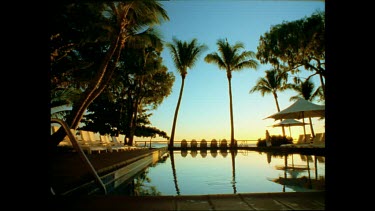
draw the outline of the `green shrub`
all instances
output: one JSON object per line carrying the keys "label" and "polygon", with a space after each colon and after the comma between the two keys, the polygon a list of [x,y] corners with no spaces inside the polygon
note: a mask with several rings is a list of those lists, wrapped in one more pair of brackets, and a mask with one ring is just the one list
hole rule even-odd
{"label": "green shrub", "polygon": [[[291,144],[293,143],[293,139],[291,137],[287,137],[279,135],[274,135],[269,138],[271,138],[271,142],[272,146],[279,146],[283,144]],[[258,139],[257,146],[258,147],[266,147],[266,140],[264,139]]]}

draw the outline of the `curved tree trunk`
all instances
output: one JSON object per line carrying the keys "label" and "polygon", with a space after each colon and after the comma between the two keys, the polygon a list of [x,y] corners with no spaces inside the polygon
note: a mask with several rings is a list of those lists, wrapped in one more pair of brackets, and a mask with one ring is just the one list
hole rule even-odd
{"label": "curved tree trunk", "polygon": [[185,77],[183,75],[182,77],[182,81],[180,91],[179,97],[175,112],[174,117],[172,129],[170,140],[168,146],[168,148],[172,149],[174,145],[173,141],[174,143],[174,138],[176,125],[178,113],[182,97],[183,92],[184,84]]}
{"label": "curved tree trunk", "polygon": [[[71,115],[68,116],[66,121],[71,129],[76,129],[84,114],[89,105],[97,98],[106,87],[111,79],[113,75],[114,71],[116,67],[115,65],[120,57],[122,47],[118,43],[123,41],[121,40],[126,38],[120,39],[120,33],[114,40],[111,45],[103,61],[100,66],[99,70],[89,86],[83,94],[79,102],[73,105]],[[64,130],[60,127],[58,131],[52,135],[49,143],[51,147],[55,147],[62,141],[66,134]],[[115,57],[113,62],[110,61]]]}
{"label": "curved tree trunk", "polygon": [[[134,103],[133,105],[130,124],[130,133],[128,145],[131,145],[132,147],[133,143],[134,137],[137,125],[137,120],[139,107],[140,103],[141,105],[142,99],[140,95],[140,89],[142,88],[138,88],[138,91],[135,97],[136,98]],[[141,85],[142,87],[142,82]]]}
{"label": "curved tree trunk", "polygon": [[[277,111],[280,112],[280,107],[279,106],[277,93],[273,93],[274,97],[276,103]],[[285,129],[283,125],[282,124],[282,128],[281,126],[283,135],[285,138]],[[281,120],[282,122],[282,119]]]}
{"label": "curved tree trunk", "polygon": [[114,40],[111,45],[104,59],[101,64],[97,73],[94,79],[84,93],[79,103],[76,104],[76,106],[73,106],[72,114],[73,114],[70,120],[68,120],[70,124],[70,128],[76,129],[78,125],[81,120],[84,113],[87,108],[96,97],[100,94],[103,89],[100,89],[100,87],[103,87],[103,79],[107,77],[107,82],[109,77],[108,78],[109,73],[108,68],[110,62],[114,55],[118,57],[121,51],[119,47],[121,37],[120,33]]}
{"label": "curved tree trunk", "polygon": [[323,91],[323,95],[326,96],[325,91],[325,85],[322,74],[319,74],[319,76],[321,84]]}

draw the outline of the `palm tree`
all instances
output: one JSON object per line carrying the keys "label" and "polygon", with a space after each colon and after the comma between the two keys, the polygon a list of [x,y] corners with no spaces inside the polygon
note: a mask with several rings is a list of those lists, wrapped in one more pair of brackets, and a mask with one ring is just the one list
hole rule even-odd
{"label": "palm tree", "polygon": [[[280,108],[279,105],[277,92],[279,91],[283,91],[289,88],[290,88],[290,84],[287,84],[288,74],[287,72],[278,70],[276,69],[270,69],[272,70],[267,70],[265,71],[266,75],[264,78],[259,78],[256,84],[248,93],[252,93],[258,91],[261,93],[262,97],[266,94],[270,94],[271,92],[274,97],[276,103],[277,111],[280,112]],[[283,136],[285,136],[285,130],[283,126],[282,127]]]}
{"label": "palm tree", "polygon": [[[314,83],[310,81],[310,77],[309,77],[303,81],[302,82],[299,78],[295,77],[294,80],[295,84],[290,84],[290,89],[292,89],[298,93],[297,95],[290,97],[290,101],[294,101],[302,97],[304,99],[309,101],[313,101],[315,98],[324,96],[323,94],[323,90],[322,86],[318,87],[314,92],[315,87]],[[310,126],[312,137],[315,137],[314,130],[313,130],[311,117],[309,117]]]}
{"label": "palm tree", "polygon": [[174,138],[177,119],[179,109],[182,97],[185,79],[188,72],[188,68],[192,68],[200,55],[208,48],[205,44],[200,45],[197,43],[197,39],[192,39],[192,42],[181,41],[174,37],[172,43],[167,43],[166,46],[170,49],[174,64],[182,79],[182,81],[178,100],[175,112],[170,140],[168,145],[171,149],[173,146]]}
{"label": "palm tree", "polygon": [[213,63],[218,65],[219,69],[223,69],[226,70],[229,87],[230,112],[231,130],[231,142],[230,146],[235,148],[236,144],[234,138],[234,128],[233,115],[232,96],[231,81],[232,75],[232,71],[239,71],[245,68],[252,68],[256,69],[258,67],[258,63],[255,59],[255,53],[251,51],[244,51],[240,52],[240,50],[244,48],[244,44],[241,42],[237,42],[232,46],[228,43],[227,39],[218,39],[217,43],[219,53],[216,52],[206,55],[205,60],[208,63]]}
{"label": "palm tree", "polygon": [[[142,1],[134,1],[112,2],[108,2],[106,7],[108,10],[102,13],[108,19],[108,23],[112,23],[113,25],[102,26],[105,28],[109,28],[109,42],[107,50],[97,69],[94,77],[83,92],[80,99],[73,104],[71,113],[67,118],[67,122],[70,128],[76,129],[83,116],[84,113],[88,107],[103,91],[109,84],[116,69],[118,61],[126,43],[131,42],[132,37],[141,31],[150,30],[153,25],[160,24],[162,20],[170,20],[166,12],[158,1],[152,0],[146,0]],[[60,128],[51,142],[50,142],[52,146],[56,146],[65,136],[65,132]]]}

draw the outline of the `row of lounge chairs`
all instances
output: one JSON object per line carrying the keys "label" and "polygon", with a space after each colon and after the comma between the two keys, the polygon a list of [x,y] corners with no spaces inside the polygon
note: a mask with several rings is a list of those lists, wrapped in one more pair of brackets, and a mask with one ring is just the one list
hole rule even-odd
{"label": "row of lounge chairs", "polygon": [[[92,154],[93,152],[100,153],[105,152],[122,151],[138,149],[138,147],[125,145],[119,141],[117,136],[104,135],[96,134],[92,131],[70,129],[72,133],[75,137],[78,143],[84,152],[88,154]],[[73,149],[73,145],[68,136],[65,136],[64,140],[60,142],[58,146]],[[52,128],[52,133],[56,132],[59,128],[59,126],[54,126],[53,124]]]}
{"label": "row of lounge chairs", "polygon": [[[214,139],[210,141],[210,147],[213,148],[224,148],[228,147],[228,143],[226,139],[220,140],[222,141],[216,141],[218,140]],[[201,140],[199,144],[199,148],[207,148],[208,146],[208,142],[204,139],[202,140]],[[192,148],[198,148],[198,143],[194,138],[192,141],[191,139],[190,146]],[[188,147],[188,143],[184,138],[181,142],[181,148],[186,148]]]}
{"label": "row of lounge chairs", "polygon": [[283,147],[313,147],[324,148],[325,146],[325,133],[316,133],[314,137],[312,139],[311,134],[306,134],[306,136],[303,134],[299,135],[299,137],[296,144],[284,144],[280,146]]}

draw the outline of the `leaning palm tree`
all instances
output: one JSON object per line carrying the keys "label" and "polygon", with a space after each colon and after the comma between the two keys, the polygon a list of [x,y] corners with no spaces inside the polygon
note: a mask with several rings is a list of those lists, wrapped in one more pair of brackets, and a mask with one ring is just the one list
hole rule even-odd
{"label": "leaning palm tree", "polygon": [[230,146],[235,148],[236,144],[234,138],[234,128],[233,115],[232,96],[231,81],[232,75],[232,71],[239,71],[245,68],[252,68],[256,69],[258,67],[258,63],[255,59],[255,53],[251,51],[244,51],[240,52],[240,50],[244,48],[244,44],[241,42],[237,42],[232,46],[228,43],[227,39],[218,39],[217,44],[219,53],[216,52],[206,55],[205,60],[208,63],[213,63],[218,65],[219,69],[223,69],[226,70],[229,87],[230,112],[231,130],[231,142]]}
{"label": "leaning palm tree", "polygon": [[[295,84],[290,84],[290,88],[298,93],[297,95],[290,97],[290,101],[294,101],[302,97],[304,99],[308,101],[312,101],[316,98],[323,96],[323,90],[322,86],[321,86],[316,89],[314,83],[310,81],[310,77],[309,77],[303,81],[302,82],[299,78],[295,77],[294,80]],[[310,127],[312,136],[315,137],[314,130],[313,130],[311,117],[309,117]]]}
{"label": "leaning palm tree", "polygon": [[185,79],[187,74],[188,69],[193,67],[199,56],[207,49],[207,45],[201,44],[201,45],[197,43],[197,39],[193,39],[191,42],[181,41],[174,37],[172,43],[167,43],[166,46],[170,49],[174,64],[182,79],[181,87],[177,104],[175,111],[172,129],[171,135],[168,146],[170,148],[174,147],[173,146],[176,125],[178,113],[182,97]]}
{"label": "leaning palm tree", "polygon": [[[267,70],[265,71],[266,75],[264,78],[259,78],[256,84],[249,92],[249,93],[253,93],[257,91],[261,92],[262,98],[265,94],[269,94],[272,93],[276,103],[277,111],[280,112],[280,108],[279,105],[277,92],[279,91],[283,91],[291,87],[288,83],[287,85],[288,74],[287,72],[276,69],[270,69],[272,70]],[[285,136],[285,130],[283,126],[282,128],[283,136]]]}
{"label": "leaning palm tree", "polygon": [[[133,36],[137,35],[142,31],[151,30],[152,26],[159,24],[164,20],[169,20],[167,13],[159,2],[155,0],[145,0],[141,1],[133,0],[135,1],[105,2],[106,10],[101,13],[107,20],[108,25],[100,26],[103,28],[108,28],[108,37],[109,37],[107,49],[96,70],[95,75],[82,93],[79,100],[72,105],[72,110],[66,120],[70,128],[76,129],[83,117],[84,113],[89,106],[103,91],[108,85],[117,69],[117,65],[126,43],[131,42]],[[65,134],[64,130],[60,129],[58,130],[51,139],[50,143],[52,147],[57,146],[60,141],[64,139]]]}

